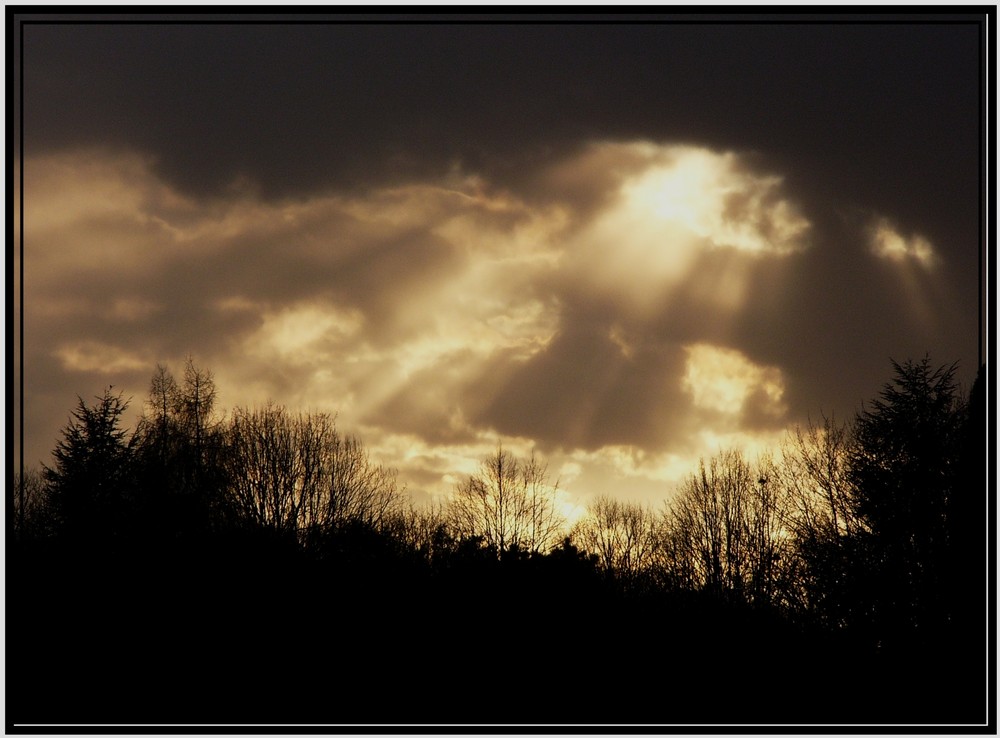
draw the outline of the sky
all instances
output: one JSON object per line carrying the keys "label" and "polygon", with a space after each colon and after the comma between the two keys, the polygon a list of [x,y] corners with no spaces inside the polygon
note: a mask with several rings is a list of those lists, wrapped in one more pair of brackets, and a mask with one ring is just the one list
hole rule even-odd
{"label": "sky", "polygon": [[[655,505],[669,497],[700,459],[731,447],[753,456],[777,445],[787,429],[825,414],[847,420],[892,377],[891,359],[959,363],[958,378],[967,390],[980,361],[987,243],[981,241],[981,30],[976,16],[935,17],[933,22],[850,23],[726,22],[717,14],[698,24],[688,18],[614,17],[602,23],[413,23],[195,24],[30,23],[13,46],[19,92],[16,163],[23,164],[23,223],[14,219],[15,244],[23,234],[24,462],[45,464],[79,396],[89,401],[110,385],[133,399],[126,417],[133,426],[158,363],[181,377],[187,357],[214,374],[223,411],[273,400],[293,410],[335,413],[339,430],[360,436],[376,461],[393,467],[416,501],[443,500],[498,445],[545,460],[568,514],[600,493]],[[23,306],[15,279],[14,317]]]}

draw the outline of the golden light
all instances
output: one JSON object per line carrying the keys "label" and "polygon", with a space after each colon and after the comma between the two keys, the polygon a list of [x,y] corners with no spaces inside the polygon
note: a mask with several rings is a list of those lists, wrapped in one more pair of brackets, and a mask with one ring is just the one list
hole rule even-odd
{"label": "golden light", "polygon": [[876,217],[868,227],[869,246],[871,253],[892,266],[895,277],[900,281],[905,301],[905,315],[922,329],[941,331],[943,327],[940,316],[935,308],[940,299],[941,282],[932,276],[941,265],[941,259],[928,239],[919,234],[914,234],[907,238],[885,217]]}
{"label": "golden light", "polygon": [[[599,155],[575,158],[576,184],[591,194],[538,204],[492,188],[474,176],[346,196],[323,194],[297,201],[267,202],[249,185],[222,198],[195,202],[180,197],[139,158],[85,154],[34,161],[29,164],[26,239],[38,321],[86,311],[116,323],[140,325],[164,308],[130,285],[98,302],[58,291],[81,268],[105,269],[108,262],[135,284],[165,266],[232,252],[263,259],[267,244],[282,244],[282,258],[332,273],[330,289],[289,299],[261,294],[254,283],[222,279],[215,292],[199,295],[212,312],[241,327],[207,360],[228,408],[274,400],[291,408],[335,413],[345,432],[360,431],[374,456],[396,467],[430,496],[445,495],[495,447],[499,432],[483,425],[479,409],[504,387],[500,373],[531,361],[570,326],[573,297],[611,296],[609,319],[599,326],[613,350],[564,430],[565,445],[548,451],[545,459],[564,472],[556,503],[571,521],[584,511],[577,503],[600,479],[651,495],[687,475],[702,446],[698,435],[705,419],[716,434],[736,432],[747,407],[777,415],[783,412],[783,381],[778,369],[758,366],[737,351],[707,344],[688,345],[683,383],[694,408],[683,441],[664,454],[627,446],[577,450],[613,393],[648,367],[662,347],[650,326],[673,296],[707,308],[700,318],[706,334],[723,335],[710,321],[729,321],[744,306],[753,266],[803,249],[808,223],[784,192],[781,177],[754,172],[740,155],[701,147],[603,143],[595,146]],[[409,248],[411,236],[429,248],[435,262],[424,278],[408,280],[392,298],[345,307],[352,290],[337,291],[338,261]],[[148,372],[159,361],[177,368],[185,357],[142,354],[107,342],[79,340],[48,348],[67,371]],[[521,455],[530,452],[532,440],[503,438],[504,446]],[[924,259],[917,241],[910,262]],[[420,274],[425,265],[400,258]]]}
{"label": "golden light", "polygon": [[[690,146],[662,146],[646,144],[603,144],[618,151],[628,170],[622,177],[614,200],[577,236],[572,255],[590,266],[589,277],[603,294],[616,294],[643,314],[660,308],[665,294],[699,276],[701,298],[733,310],[742,304],[747,271],[756,257],[788,255],[802,249],[810,223],[782,193],[782,177],[751,172],[737,154]],[[732,254],[723,266],[715,265],[716,279],[697,274],[701,255],[714,252]]]}
{"label": "golden light", "polygon": [[263,324],[252,342],[247,343],[260,353],[275,354],[283,360],[297,362],[311,357],[324,341],[336,343],[356,334],[365,323],[362,314],[356,310],[340,310],[332,306],[313,304],[291,306],[278,311],[266,311],[263,316]]}
{"label": "golden light", "polygon": [[577,503],[569,492],[563,489],[554,490],[553,499],[555,508],[559,515],[563,518],[565,530],[568,530],[577,522],[587,515],[587,511],[586,506]]}
{"label": "golden light", "polygon": [[624,183],[620,191],[626,208],[655,221],[672,224],[699,240],[703,247],[726,248],[757,254],[786,254],[802,249],[801,238],[809,227],[809,223],[791,202],[781,196],[782,177],[756,174],[745,168],[736,154],[729,152],[718,153],[704,148],[676,146],[662,147],[648,169]]}
{"label": "golden light", "polygon": [[147,369],[155,364],[149,357],[109,344],[97,341],[80,341],[60,346],[54,353],[66,371],[98,372],[104,374],[109,374]]}
{"label": "golden light", "polygon": [[908,239],[903,236],[884,218],[878,218],[869,229],[870,244],[872,251],[878,256],[898,263],[902,262],[911,261],[926,269],[932,269],[937,264],[937,256],[931,243],[921,235],[915,234]]}
{"label": "golden light", "polygon": [[710,428],[704,428],[697,435],[700,456],[705,459],[724,450],[737,449],[747,458],[751,459],[772,454],[777,454],[787,436],[787,430],[783,428],[771,431],[759,431],[749,432],[736,430],[723,432]]}
{"label": "golden light", "polygon": [[665,164],[657,164],[639,176],[626,182],[621,189],[621,193],[628,207],[666,222],[676,223],[694,235],[704,237],[711,236],[710,223],[714,218],[719,192],[719,157],[704,149],[684,148],[675,151],[671,161]]}
{"label": "golden light", "polygon": [[786,411],[783,403],[784,383],[780,370],[774,367],[762,367],[752,362],[739,351],[703,343],[686,346],[687,359],[685,373],[682,380],[682,387],[691,397],[695,407],[737,417],[743,413],[750,398],[755,395],[761,398],[761,410],[777,417]]}
{"label": "golden light", "polygon": [[600,466],[612,471],[616,478],[632,480],[640,479],[662,483],[673,483],[679,481],[695,467],[696,459],[688,455],[669,452],[648,452],[633,446],[611,444],[592,451],[574,450],[571,455],[573,462],[582,468]]}

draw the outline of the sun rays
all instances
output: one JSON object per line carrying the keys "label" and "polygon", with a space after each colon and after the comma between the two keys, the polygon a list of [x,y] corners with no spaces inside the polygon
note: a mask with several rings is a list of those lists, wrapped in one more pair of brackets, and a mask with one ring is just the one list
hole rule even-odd
{"label": "sun rays", "polygon": [[[67,375],[114,378],[141,396],[144,372],[158,361],[179,363],[193,346],[232,407],[276,400],[284,405],[333,412],[346,427],[364,430],[366,440],[424,499],[448,495],[458,474],[502,438],[527,450],[537,445],[568,473],[562,503],[567,513],[603,480],[618,479],[647,493],[679,479],[723,438],[754,446],[790,417],[783,366],[753,359],[738,341],[740,322],[751,305],[782,306],[785,276],[772,278],[766,296],[752,292],[759,274],[792,276],[808,248],[812,225],[781,176],[744,154],[691,145],[597,142],[538,176],[553,187],[544,200],[496,188],[484,177],[455,170],[447,178],[345,195],[323,194],[293,201],[264,201],[253,187],[198,204],[167,187],[139,157],[86,152],[28,162],[33,206],[26,211],[26,267],[31,279],[30,326],[52,335],[42,352],[29,344],[29,363],[55,360]],[[870,254],[900,271],[902,288],[915,300],[908,313],[919,321],[918,288],[938,263],[930,242],[920,237],[905,238],[884,219],[869,231]],[[117,274],[94,267],[89,245],[100,241]],[[85,308],[92,320],[57,328]],[[88,272],[73,271],[83,259],[92,265]],[[77,289],[59,289],[73,278]]]}

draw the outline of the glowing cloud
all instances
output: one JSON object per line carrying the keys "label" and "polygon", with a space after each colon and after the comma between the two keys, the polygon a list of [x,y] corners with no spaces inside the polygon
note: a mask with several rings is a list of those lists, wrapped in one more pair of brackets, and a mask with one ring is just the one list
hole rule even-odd
{"label": "glowing cloud", "polygon": [[[140,399],[157,361],[177,370],[189,354],[213,372],[226,408],[273,400],[292,408],[333,412],[344,432],[359,432],[376,459],[400,469],[400,477],[420,499],[442,499],[501,440],[521,456],[535,447],[562,477],[560,508],[571,519],[598,485],[614,486],[637,499],[667,494],[715,438],[752,439],[759,421],[784,417],[784,380],[779,368],[759,366],[736,350],[720,347],[714,321],[732,321],[749,302],[754,270],[803,249],[809,224],[783,190],[780,176],[756,173],[741,156],[697,147],[603,143],[562,163],[563,183],[538,198],[494,189],[486,179],[454,172],[441,180],[346,195],[326,192],[292,201],[266,201],[247,183],[217,198],[197,202],[177,195],[138,156],[80,153],[29,161],[25,231],[29,283],[27,365],[36,376],[51,374],[53,388],[108,380]],[[61,415],[43,433],[54,437]]]}
{"label": "glowing cloud", "polygon": [[900,234],[886,218],[877,218],[869,229],[869,241],[872,252],[878,257],[899,263],[913,262],[928,270],[932,269],[937,263],[938,257],[930,241],[915,233],[909,239]]}
{"label": "glowing cloud", "polygon": [[784,393],[784,381],[779,369],[772,367],[763,367],[756,365],[739,352],[731,349],[700,343],[686,347],[687,361],[682,383],[683,389],[689,393],[696,407],[731,416],[739,416],[745,412],[751,399],[755,399],[762,412],[777,417],[783,415],[786,409],[782,401]]}
{"label": "glowing cloud", "polygon": [[732,248],[753,253],[783,254],[801,249],[800,237],[810,225],[780,193],[781,177],[754,174],[745,170],[734,153],[719,153],[695,147],[663,147],[654,153],[653,164],[642,174],[626,181],[620,192],[628,207],[665,223],[674,224],[716,248]]}
{"label": "glowing cloud", "polygon": [[322,341],[327,340],[337,343],[357,333],[363,325],[363,316],[357,311],[344,311],[324,306],[308,304],[292,306],[275,312],[264,313],[264,322],[259,332],[247,342],[264,355],[275,354],[282,359],[293,362],[312,357]]}
{"label": "glowing cloud", "polygon": [[59,347],[55,352],[65,370],[73,372],[95,372],[106,375],[137,370],[147,369],[155,364],[150,362],[148,357],[113,345],[96,341],[80,341]]}
{"label": "glowing cloud", "polygon": [[732,296],[741,294],[745,273],[755,258],[785,256],[805,248],[804,237],[811,224],[781,191],[782,177],[753,173],[737,154],[689,146],[662,146],[646,143],[629,144],[600,144],[602,162],[617,152],[619,177],[614,197],[577,236],[572,255],[583,264],[594,286],[606,294],[617,294],[645,313],[656,309],[665,293],[689,279],[705,254],[718,251],[732,254],[726,269],[727,289],[712,290],[708,299],[722,301],[729,308],[737,308]]}

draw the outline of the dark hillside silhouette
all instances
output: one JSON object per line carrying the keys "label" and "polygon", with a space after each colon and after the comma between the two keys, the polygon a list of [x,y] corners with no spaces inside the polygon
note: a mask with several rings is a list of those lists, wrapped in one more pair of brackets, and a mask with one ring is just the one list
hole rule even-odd
{"label": "dark hillside silhouette", "polygon": [[985,366],[964,397],[950,367],[935,368],[926,360],[893,364],[894,376],[849,424],[829,420],[793,431],[780,454],[751,459],[733,449],[706,460],[659,511],[602,496],[572,529],[564,531],[555,514],[552,483],[541,460],[517,457],[499,446],[443,507],[413,508],[392,471],[372,460],[360,439],[342,434],[328,415],[293,413],[275,404],[220,413],[211,374],[188,363],[181,383],[158,366],[136,429],[123,425],[128,402],[109,388],[90,404],[80,400],[54,449],[52,466],[14,476],[15,514],[8,522],[8,721],[48,723],[366,723],[789,724],[972,723],[993,717],[987,713],[986,450]]}

